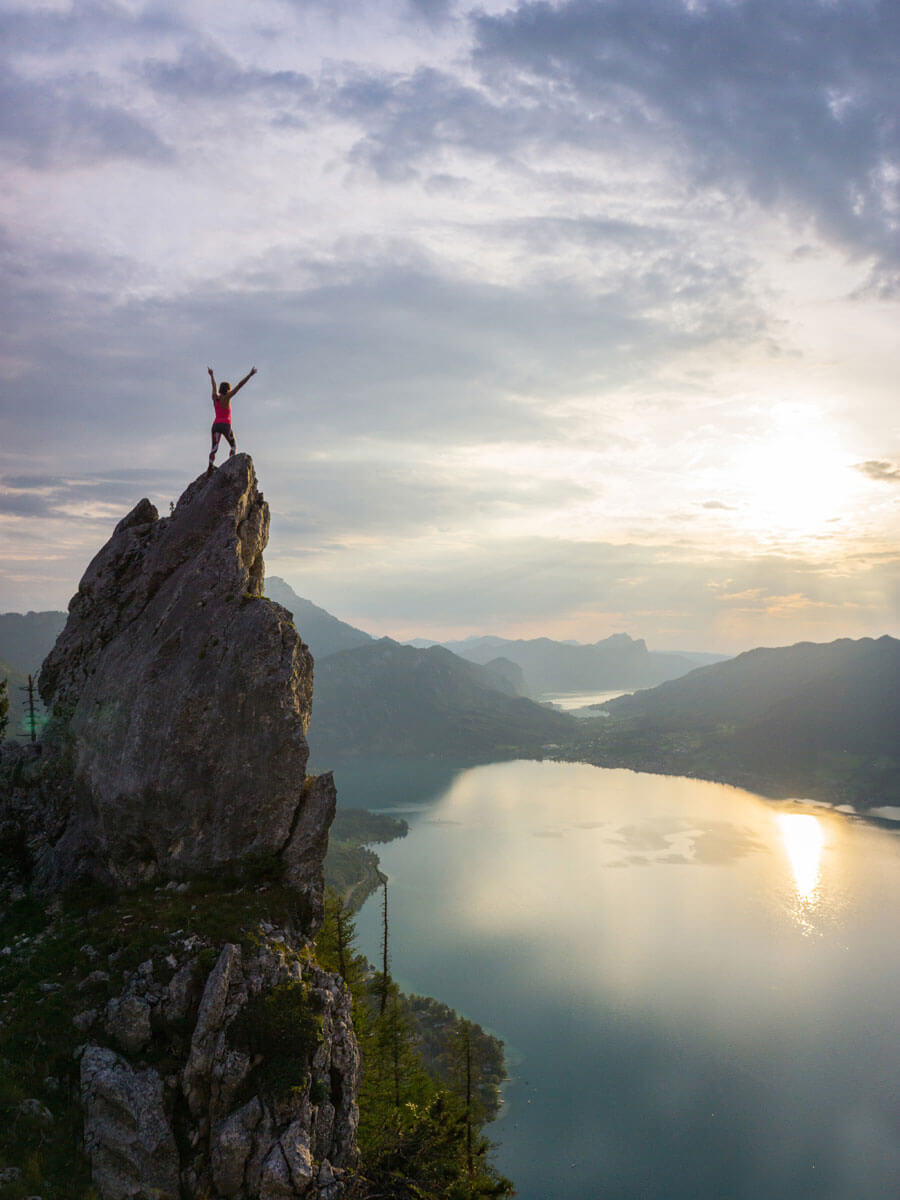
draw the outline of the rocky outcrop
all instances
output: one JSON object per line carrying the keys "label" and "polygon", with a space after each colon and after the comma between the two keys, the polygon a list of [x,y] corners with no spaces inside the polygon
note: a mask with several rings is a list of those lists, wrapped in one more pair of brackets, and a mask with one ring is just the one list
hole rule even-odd
{"label": "rocky outcrop", "polygon": [[225,871],[240,874],[247,864],[280,857],[290,881],[317,905],[321,859],[333,810],[333,790],[327,778],[304,788],[313,663],[286,610],[262,596],[269,514],[248,455],[239,455],[189,486],[168,518],[143,499],[117,526],[113,535],[90,564],[69,607],[68,622],[40,672],[40,691],[53,718],[43,743],[48,769],[57,763],[59,784],[44,793],[45,842],[37,853],[36,882],[50,888],[86,875],[127,886],[154,877],[182,879]]}
{"label": "rocky outcrop", "polygon": [[[86,1146],[95,1185],[104,1200],[174,1200],[183,1195],[238,1200],[308,1197],[328,1200],[343,1193],[345,1172],[355,1166],[359,1054],[352,1026],[350,996],[339,980],[318,968],[287,930],[271,928],[253,948],[225,943],[211,969],[203,966],[211,949],[188,937],[164,959],[143,962],[95,1028],[124,1052],[92,1041],[81,1054],[81,1084]],[[164,1076],[148,1061],[152,1043],[166,1048],[168,1067]]]}
{"label": "rocky outcrop", "polygon": [[[335,1200],[356,1163],[359,1054],[345,985],[316,965],[311,939],[321,923],[324,857],[336,800],[332,775],[306,777],[313,662],[286,609],[262,596],[269,514],[248,455],[192,482],[167,518],[144,499],[123,519],[84,573],[63,631],[41,669],[39,687],[51,718],[39,745],[16,747],[0,764],[0,885],[10,895],[56,890],[89,878],[124,890],[109,903],[122,919],[104,960],[93,947],[92,909],[81,936],[92,967],[82,980],[46,980],[37,1002],[67,996],[66,1030],[79,1047],[84,1147],[99,1200],[273,1200],[290,1197]],[[134,919],[131,904],[141,905],[151,936]],[[156,923],[163,911],[180,914],[169,924]],[[56,895],[47,908],[61,913],[64,901]],[[69,1045],[60,1061],[74,1061]]]}

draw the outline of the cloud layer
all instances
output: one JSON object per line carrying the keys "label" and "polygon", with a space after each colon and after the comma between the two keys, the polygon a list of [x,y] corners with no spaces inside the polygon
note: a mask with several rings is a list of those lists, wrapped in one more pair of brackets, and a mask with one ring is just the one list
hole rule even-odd
{"label": "cloud layer", "polygon": [[3,268],[0,436],[0,608],[62,605],[114,519],[145,491],[163,508],[204,464],[209,428],[206,365],[228,378],[261,368],[235,405],[238,443],[253,453],[274,513],[270,562],[303,593],[380,632],[548,631],[589,640],[620,627],[662,646],[734,648],[769,639],[897,630],[897,462],[900,450],[895,401],[900,135],[894,92],[900,61],[900,12],[880,2],[592,0],[471,6],[446,0],[239,5],[151,0],[140,4],[3,4],[0,241]]}

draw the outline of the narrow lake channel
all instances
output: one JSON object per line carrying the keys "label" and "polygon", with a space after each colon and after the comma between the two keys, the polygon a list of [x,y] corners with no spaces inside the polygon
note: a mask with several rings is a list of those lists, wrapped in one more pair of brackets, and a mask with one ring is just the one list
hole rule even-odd
{"label": "narrow lake channel", "polygon": [[[400,812],[411,823],[408,838],[377,848],[389,885],[393,973],[403,989],[436,996],[505,1040],[510,1073],[502,1116],[490,1128],[496,1165],[514,1181],[523,1200],[895,1200],[900,1193],[900,1040],[898,1034],[900,835],[812,805],[770,802],[729,786],[573,764],[516,761],[442,773],[434,764],[380,769],[366,795],[366,764],[336,773],[341,802]],[[380,946],[380,904],[373,896],[359,915],[360,948],[375,962]]]}

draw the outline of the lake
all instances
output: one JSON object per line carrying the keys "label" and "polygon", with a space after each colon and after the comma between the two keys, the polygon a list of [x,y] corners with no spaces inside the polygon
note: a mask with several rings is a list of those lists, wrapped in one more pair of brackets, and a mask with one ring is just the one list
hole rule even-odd
{"label": "lake", "polygon": [[[894,1200],[900,1193],[900,1042],[898,1031],[900,840],[895,832],[813,806],[771,802],[726,785],[573,764],[518,761],[458,770],[434,764],[404,765],[393,781],[389,765],[373,776],[364,763],[336,774],[342,804],[366,804],[366,775],[376,783],[367,803],[402,813],[411,824],[408,838],[377,848],[389,881],[393,973],[403,989],[433,995],[505,1039],[510,1074],[502,1117],[488,1128],[497,1167],[513,1179],[523,1200],[752,1200]],[[380,954],[380,900],[371,898],[357,920],[361,949],[375,962]]]}
{"label": "lake", "polygon": [[595,719],[598,715],[593,706],[602,704],[610,700],[633,693],[622,690],[606,690],[608,691],[574,692],[561,692],[544,693],[537,698],[539,703],[551,703],[556,707],[577,717]]}

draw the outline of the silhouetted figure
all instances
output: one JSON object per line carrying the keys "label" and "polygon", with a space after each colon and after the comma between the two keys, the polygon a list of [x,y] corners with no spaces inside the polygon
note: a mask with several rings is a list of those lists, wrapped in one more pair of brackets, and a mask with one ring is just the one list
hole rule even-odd
{"label": "silhouetted figure", "polygon": [[227,381],[222,381],[217,388],[212,368],[208,368],[212,389],[212,397],[215,413],[215,419],[211,429],[212,444],[209,459],[208,471],[212,471],[220,439],[224,435],[230,446],[230,458],[236,453],[236,443],[231,424],[231,400],[250,378],[258,372],[255,366],[233,389]]}

